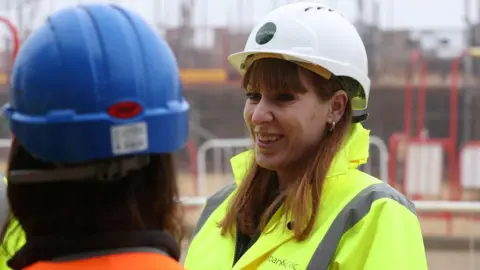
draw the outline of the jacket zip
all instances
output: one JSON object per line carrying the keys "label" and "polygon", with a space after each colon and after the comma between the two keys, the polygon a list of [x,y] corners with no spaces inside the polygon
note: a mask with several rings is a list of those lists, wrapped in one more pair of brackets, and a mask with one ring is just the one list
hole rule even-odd
{"label": "jacket zip", "polygon": [[252,247],[259,237],[260,234],[256,235],[252,237],[251,238],[245,235],[241,234],[237,232],[236,235],[236,242],[234,256],[233,267],[244,254]]}
{"label": "jacket zip", "polygon": [[236,234],[236,241],[234,257],[233,266],[238,262],[238,261],[244,254],[248,249],[249,247],[249,243],[246,241],[249,241],[249,238],[246,236],[242,234],[237,231]]}
{"label": "jacket zip", "polygon": [[[244,254],[247,250],[251,248],[261,235],[261,232],[260,232],[252,237],[249,237],[242,234],[238,232],[238,229],[236,232],[236,239],[234,256],[232,268]],[[274,214],[278,209],[281,206],[282,202],[276,206],[276,209],[269,218],[269,220],[271,219]]]}
{"label": "jacket zip", "polygon": [[231,266],[234,266],[237,262],[238,261],[237,257],[239,253],[239,245],[240,247],[239,238],[240,234],[237,230],[236,235],[236,240],[234,256],[233,261],[233,265]]}

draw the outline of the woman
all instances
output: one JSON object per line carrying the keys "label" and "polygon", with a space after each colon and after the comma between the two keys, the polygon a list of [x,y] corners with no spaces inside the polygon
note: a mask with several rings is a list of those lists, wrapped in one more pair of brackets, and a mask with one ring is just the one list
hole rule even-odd
{"label": "woman", "polygon": [[367,107],[370,82],[367,75],[367,60],[364,46],[355,28],[337,12],[320,4],[302,2],[283,6],[269,13],[251,33],[244,51],[230,56],[229,60],[243,75],[242,85],[246,92],[244,117],[254,143],[254,149],[233,158],[231,163],[237,184],[228,185],[208,199],[197,226],[197,230],[188,252],[185,267],[191,270],[216,269],[358,269],[420,270],[427,269],[425,253],[420,226],[412,203],[392,188],[377,179],[358,170],[358,166],[367,162],[369,145],[369,132],[358,122],[363,119],[352,116]]}
{"label": "woman", "polygon": [[[14,137],[8,162],[8,201],[11,211],[10,219],[4,225],[4,252],[13,256],[7,265],[13,269],[43,270],[84,269],[184,269],[178,262],[180,250],[178,244],[181,235],[176,181],[172,153],[182,148],[187,140],[189,106],[182,95],[178,68],[170,48],[141,17],[119,6],[98,4],[74,7],[62,10],[50,16],[45,24],[29,36],[23,45],[16,60],[12,74],[11,103],[4,109]],[[18,252],[14,243],[22,237],[21,227],[25,233],[26,243]]]}

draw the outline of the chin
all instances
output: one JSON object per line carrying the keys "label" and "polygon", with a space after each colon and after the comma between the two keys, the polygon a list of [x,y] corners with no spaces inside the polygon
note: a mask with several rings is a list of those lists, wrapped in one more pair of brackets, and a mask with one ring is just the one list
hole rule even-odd
{"label": "chin", "polygon": [[256,163],[261,167],[269,170],[276,171],[282,166],[282,162],[276,157],[273,155],[266,155],[261,153],[257,153],[256,158]]}

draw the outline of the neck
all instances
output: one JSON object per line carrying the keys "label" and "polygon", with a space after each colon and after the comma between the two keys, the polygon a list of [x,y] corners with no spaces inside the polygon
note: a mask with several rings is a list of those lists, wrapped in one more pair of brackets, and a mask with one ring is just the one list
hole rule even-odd
{"label": "neck", "polygon": [[289,165],[284,167],[286,168],[280,170],[276,170],[276,172],[278,180],[280,190],[282,190],[286,189],[289,185],[295,181],[298,181],[298,178],[302,176],[307,168],[307,164],[309,164],[309,162],[304,160],[295,163],[287,164]]}
{"label": "neck", "polygon": [[285,190],[289,185],[291,183],[297,179],[300,174],[298,173],[301,171],[297,170],[288,169],[288,170],[276,170],[279,187],[279,190]]}

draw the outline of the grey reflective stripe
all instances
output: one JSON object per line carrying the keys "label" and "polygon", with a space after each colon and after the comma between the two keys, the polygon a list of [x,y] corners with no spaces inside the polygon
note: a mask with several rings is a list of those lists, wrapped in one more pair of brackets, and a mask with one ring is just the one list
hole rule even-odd
{"label": "grey reflective stripe", "polygon": [[210,197],[208,198],[205,206],[200,216],[193,233],[192,238],[198,233],[212,213],[215,211],[236,188],[236,183],[232,183],[227,185]]}
{"label": "grey reflective stripe", "polygon": [[331,225],[324,238],[315,251],[307,267],[307,270],[327,270],[332,262],[339,243],[343,235],[360,221],[364,217],[368,214],[373,203],[377,200],[387,198],[394,200],[409,209],[412,213],[417,214],[413,203],[408,200],[400,193],[385,183],[370,185],[362,191],[346,205],[344,209],[340,212]]}

